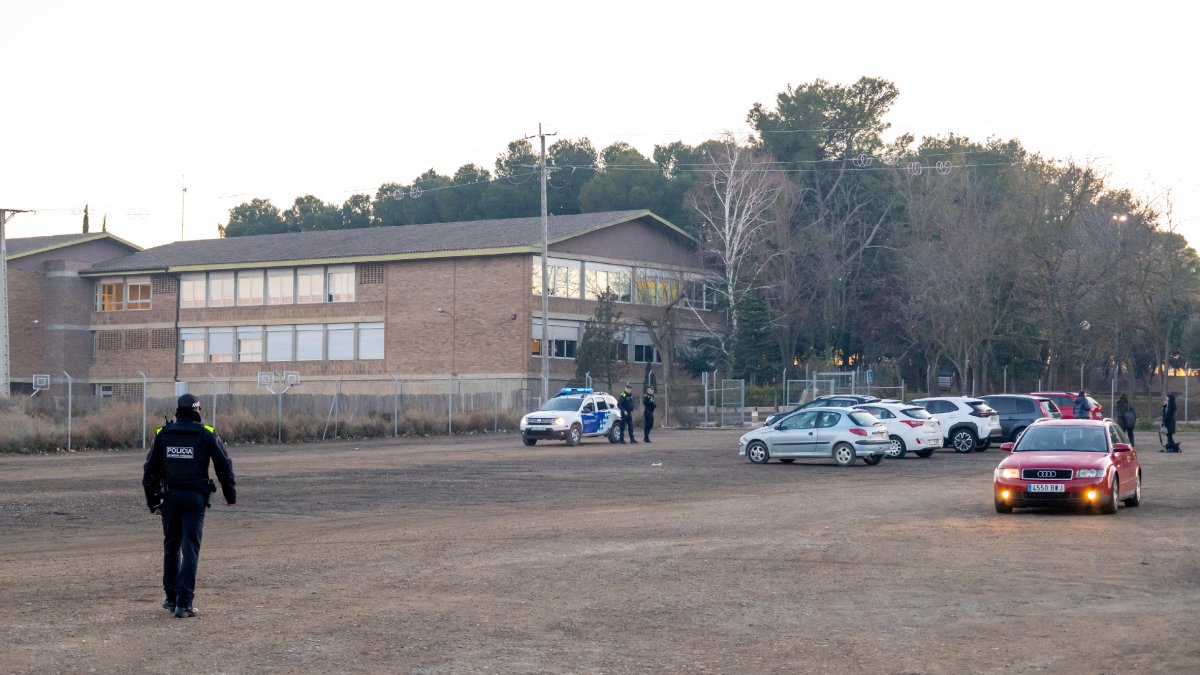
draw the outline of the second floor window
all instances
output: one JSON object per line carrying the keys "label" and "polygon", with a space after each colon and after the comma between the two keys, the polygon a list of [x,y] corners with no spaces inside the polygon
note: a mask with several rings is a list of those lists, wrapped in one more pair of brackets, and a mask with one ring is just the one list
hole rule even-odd
{"label": "second floor window", "polygon": [[233,272],[213,272],[208,275],[208,307],[224,307],[233,306],[235,301],[235,278]]}
{"label": "second floor window", "polygon": [[262,305],[264,300],[263,270],[250,270],[248,271],[238,271],[237,276],[237,304],[241,306],[248,305]]}
{"label": "second floor window", "polygon": [[320,303],[325,301],[324,284],[324,273],[321,267],[301,268],[296,270],[296,303]]}
{"label": "second floor window", "polygon": [[97,286],[97,311],[104,312],[110,312],[132,310],[146,310],[151,309],[151,280],[145,276],[113,279],[102,279]]}

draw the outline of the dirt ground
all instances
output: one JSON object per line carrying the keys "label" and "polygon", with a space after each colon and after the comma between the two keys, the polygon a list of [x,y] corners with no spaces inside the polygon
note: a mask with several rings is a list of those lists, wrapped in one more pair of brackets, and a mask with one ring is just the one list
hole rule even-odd
{"label": "dirt ground", "polygon": [[160,607],[161,528],[143,505],[140,452],[0,457],[0,672],[425,672],[681,672],[764,673],[1200,672],[1200,489],[1200,434],[1182,434],[1183,454],[1163,454],[1143,440],[1144,502],[1112,517],[1044,511],[995,514],[989,486],[1000,451],[958,456],[951,452],[842,469],[826,463],[752,465],[736,455],[737,432],[662,430],[653,445],[614,445],[590,439],[576,449],[553,443],[526,449],[514,435],[231,449],[239,482],[239,504],[217,504],[208,514],[196,597],[199,619],[176,620]]}

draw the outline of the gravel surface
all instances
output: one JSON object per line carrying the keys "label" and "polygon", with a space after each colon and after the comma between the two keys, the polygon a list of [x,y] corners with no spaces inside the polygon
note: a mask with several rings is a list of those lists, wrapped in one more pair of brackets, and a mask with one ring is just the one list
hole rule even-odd
{"label": "gravel surface", "polygon": [[1109,516],[1034,510],[999,516],[992,508],[991,481],[999,450],[960,456],[950,451],[847,468],[816,461],[753,466],[735,454],[739,432],[664,430],[652,445],[614,445],[590,438],[576,449],[545,442],[528,449],[513,435],[231,449],[239,482],[239,504],[218,503],[208,514],[195,603],[202,616],[179,621],[160,608],[161,528],[143,505],[140,452],[0,457],[0,672],[427,672],[673,672],[761,673],[1200,672],[1200,642],[1194,637],[1200,604],[1200,434],[1181,434],[1181,455],[1143,449],[1144,505]]}

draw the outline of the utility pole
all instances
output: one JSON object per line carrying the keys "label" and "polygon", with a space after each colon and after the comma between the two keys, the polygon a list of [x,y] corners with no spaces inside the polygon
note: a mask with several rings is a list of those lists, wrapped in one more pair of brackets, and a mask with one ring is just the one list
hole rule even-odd
{"label": "utility pole", "polygon": [[[548,225],[547,187],[546,135],[552,136],[557,134],[547,134],[543,132],[541,123],[539,123],[539,131],[536,136],[540,138],[541,151],[540,156],[540,182],[542,233],[541,262],[541,372],[542,404],[549,399],[549,368],[548,309]],[[526,136],[527,139],[534,136]]]}
{"label": "utility pole", "polygon": [[5,226],[11,217],[18,213],[29,212],[25,210],[0,208],[0,398],[8,398],[11,394],[10,350],[9,327],[9,302],[7,268],[7,250]]}

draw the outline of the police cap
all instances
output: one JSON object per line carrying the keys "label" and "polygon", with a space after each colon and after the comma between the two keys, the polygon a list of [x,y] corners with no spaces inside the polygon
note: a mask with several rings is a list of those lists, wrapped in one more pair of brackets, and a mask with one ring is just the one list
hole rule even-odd
{"label": "police cap", "polygon": [[195,396],[189,393],[185,393],[178,398],[177,405],[178,409],[187,409],[200,410],[201,408],[199,401]]}

